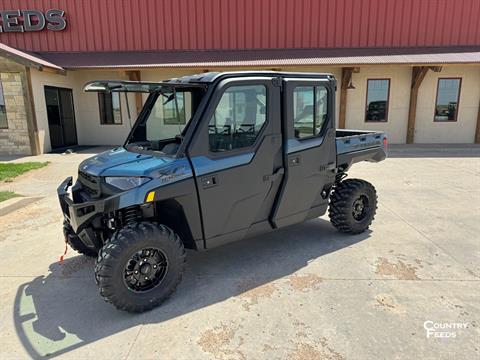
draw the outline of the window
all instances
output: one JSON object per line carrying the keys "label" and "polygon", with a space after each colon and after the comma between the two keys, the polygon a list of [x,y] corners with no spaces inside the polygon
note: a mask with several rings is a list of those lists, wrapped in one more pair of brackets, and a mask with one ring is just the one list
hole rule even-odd
{"label": "window", "polygon": [[146,140],[151,141],[170,139],[182,133],[186,125],[186,120],[190,119],[192,112],[192,93],[188,91],[178,92],[175,92],[176,102],[173,93],[166,93],[158,97],[146,123]]}
{"label": "window", "polygon": [[318,135],[322,132],[323,127],[327,119],[328,94],[326,88],[323,86],[304,86],[300,87],[296,87],[293,92],[294,102],[294,132],[296,138],[306,138]]}
{"label": "window", "polygon": [[435,108],[434,121],[438,122],[455,121],[457,120],[458,107],[460,90],[461,86],[461,78],[438,78],[437,94]]}
{"label": "window", "polygon": [[252,86],[233,86],[227,89],[220,100],[214,113],[209,123],[209,138],[210,150],[213,152],[220,152],[252,146],[262,129],[266,121],[266,87],[262,85],[254,85]]}
{"label": "window", "polygon": [[365,122],[387,122],[388,115],[389,99],[390,79],[367,79],[367,92],[366,107]]}
{"label": "window", "polygon": [[185,108],[185,100],[183,92],[176,92],[176,102],[175,98],[163,104],[163,115],[164,123],[170,125],[186,125]]}
{"label": "window", "polygon": [[109,92],[111,93],[103,92],[99,92],[98,95],[99,104],[100,112],[100,123],[103,125],[110,125],[112,124],[117,125],[122,124],[122,118],[120,100],[120,92]]}
{"label": "window", "polygon": [[8,128],[8,125],[6,111],[4,95],[3,90],[3,86],[0,80],[0,129],[4,129]]}

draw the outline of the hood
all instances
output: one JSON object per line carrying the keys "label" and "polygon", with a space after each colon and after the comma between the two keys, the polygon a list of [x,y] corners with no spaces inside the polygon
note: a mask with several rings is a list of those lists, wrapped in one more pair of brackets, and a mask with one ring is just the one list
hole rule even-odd
{"label": "hood", "polygon": [[127,151],[126,149],[121,147],[101,153],[85,160],[79,165],[79,170],[96,176],[148,176],[151,172],[172,162],[174,159],[168,156],[155,156]]}

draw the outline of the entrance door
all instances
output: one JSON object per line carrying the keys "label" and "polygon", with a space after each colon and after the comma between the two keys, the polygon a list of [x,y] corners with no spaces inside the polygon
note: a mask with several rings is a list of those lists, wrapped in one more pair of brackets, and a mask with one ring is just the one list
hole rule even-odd
{"label": "entrance door", "polygon": [[49,127],[50,139],[52,149],[62,148],[69,146],[77,145],[77,137],[74,111],[72,90],[70,89],[45,86],[45,95]]}
{"label": "entrance door", "polygon": [[207,248],[242,238],[253,225],[268,226],[268,218],[283,174],[281,149],[282,145],[280,113],[280,88],[273,85],[271,77],[251,79],[228,79],[219,84],[202,124],[197,130],[197,135],[189,151],[196,178]]}

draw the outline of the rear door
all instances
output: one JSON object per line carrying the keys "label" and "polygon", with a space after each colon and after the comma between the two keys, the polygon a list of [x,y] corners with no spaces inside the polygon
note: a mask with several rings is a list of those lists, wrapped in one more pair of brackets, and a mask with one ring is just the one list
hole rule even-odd
{"label": "rear door", "polygon": [[328,205],[328,192],[334,182],[335,176],[334,171],[336,162],[334,115],[334,107],[335,85],[333,80],[324,80],[286,79],[284,83],[283,101],[284,105],[284,114],[283,121],[285,141],[285,176],[272,217],[272,222],[277,228],[300,222],[306,219],[320,216],[324,213]]}
{"label": "rear door", "polygon": [[201,209],[206,246],[210,247],[241,238],[246,234],[253,224],[261,224],[268,225],[268,220],[282,176],[282,147],[280,105],[280,87],[274,85],[271,77],[232,78],[221,81],[217,86],[188,151],[195,174]]}

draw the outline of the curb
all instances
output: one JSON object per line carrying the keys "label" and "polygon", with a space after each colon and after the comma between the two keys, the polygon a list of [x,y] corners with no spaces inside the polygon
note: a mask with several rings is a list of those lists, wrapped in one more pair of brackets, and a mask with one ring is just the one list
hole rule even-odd
{"label": "curb", "polygon": [[17,197],[1,202],[0,203],[0,216],[3,216],[22,208],[30,204],[43,198],[44,197]]}

